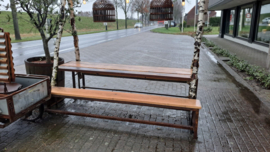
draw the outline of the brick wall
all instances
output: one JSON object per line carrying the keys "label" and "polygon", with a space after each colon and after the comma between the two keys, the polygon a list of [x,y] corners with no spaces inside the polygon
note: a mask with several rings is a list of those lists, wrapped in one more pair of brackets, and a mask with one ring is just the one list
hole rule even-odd
{"label": "brick wall", "polygon": [[[185,19],[187,23],[187,25],[194,26],[194,22],[195,10],[195,5],[189,12],[186,16]],[[210,19],[212,17],[216,17],[216,12],[215,11],[211,11],[211,13],[209,15]],[[205,21],[207,21],[207,16],[205,16]],[[198,16],[197,14],[196,19],[198,22]]]}

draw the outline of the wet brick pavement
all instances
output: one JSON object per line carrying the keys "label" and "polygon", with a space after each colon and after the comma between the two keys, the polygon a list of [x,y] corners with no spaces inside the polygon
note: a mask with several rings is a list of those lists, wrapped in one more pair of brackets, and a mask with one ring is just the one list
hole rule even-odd
{"label": "wet brick pavement", "polygon": [[[0,150],[5,151],[64,151],[117,152],[135,152],[139,151],[143,152],[176,151],[174,152],[195,151],[207,152],[212,151],[240,151],[244,152],[265,151],[270,151],[270,112],[254,95],[237,83],[228,74],[217,62],[210,53],[203,49],[201,52],[200,62],[199,81],[198,98],[201,102],[203,107],[200,112],[198,140],[194,140],[187,130],[124,122],[72,116],[48,115],[44,119],[34,123],[19,120],[6,128],[0,130]],[[97,45],[81,50],[82,60],[91,62],[124,64],[131,65],[145,65],[149,66],[189,68],[190,66],[193,54],[193,39],[188,36],[165,35],[148,32]],[[126,118],[130,117],[140,119],[181,124],[187,123],[187,112],[141,106],[137,106],[81,100],[66,99],[64,103],[58,106],[63,109],[113,116],[118,116]],[[113,88],[158,93],[163,93],[175,95],[186,95],[188,86],[185,84],[113,78],[87,76],[87,85],[95,87]],[[74,54],[71,52],[60,55],[67,61],[74,60]],[[71,74],[66,72],[66,85],[71,88]]]}

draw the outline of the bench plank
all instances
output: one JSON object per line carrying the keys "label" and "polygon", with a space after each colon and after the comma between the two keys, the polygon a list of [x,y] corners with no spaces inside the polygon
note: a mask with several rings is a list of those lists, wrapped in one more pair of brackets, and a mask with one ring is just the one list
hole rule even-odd
{"label": "bench plank", "polygon": [[143,105],[150,106],[156,106],[161,107],[163,106],[167,108],[176,109],[186,108],[189,109],[201,109],[201,105],[199,100],[193,99],[179,98],[173,97],[169,97],[153,95],[139,94],[133,93],[117,92],[109,91],[93,90],[89,90],[72,88],[56,87],[52,87],[52,89],[51,94],[54,96],[58,96],[74,98],[89,99],[91,99],[99,101],[108,101],[127,104]]}

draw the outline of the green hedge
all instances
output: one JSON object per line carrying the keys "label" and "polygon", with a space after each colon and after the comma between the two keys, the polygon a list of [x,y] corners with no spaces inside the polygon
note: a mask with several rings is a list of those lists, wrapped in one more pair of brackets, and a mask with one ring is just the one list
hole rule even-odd
{"label": "green hedge", "polygon": [[212,42],[203,37],[202,39],[202,43],[203,41],[207,47],[212,47],[211,50],[216,54],[222,56],[231,58],[229,59],[231,60],[227,63],[230,65],[234,67],[239,71],[241,72],[245,72],[249,77],[244,78],[248,80],[253,80],[253,79],[260,83],[261,85],[267,89],[270,89],[270,74],[262,68],[261,67],[249,64],[247,61],[239,59],[236,55],[233,55],[229,53],[230,52],[216,45]]}
{"label": "green hedge", "polygon": [[210,25],[213,26],[220,26],[221,17],[211,17],[210,20]]}

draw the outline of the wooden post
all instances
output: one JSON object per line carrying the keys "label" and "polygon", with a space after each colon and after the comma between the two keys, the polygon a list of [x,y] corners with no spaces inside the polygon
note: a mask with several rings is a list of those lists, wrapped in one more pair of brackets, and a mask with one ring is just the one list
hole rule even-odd
{"label": "wooden post", "polygon": [[194,51],[194,55],[191,67],[192,71],[192,80],[190,83],[189,98],[192,99],[196,99],[197,97],[198,79],[199,60],[200,54],[201,41],[203,34],[203,30],[205,22],[205,16],[207,12],[208,2],[210,0],[201,0],[199,3],[199,13],[197,29],[195,37],[195,41],[194,45],[195,49]]}
{"label": "wooden post", "polygon": [[194,135],[194,139],[197,139],[198,137],[198,126],[199,114],[199,110],[195,110],[197,111],[192,111],[192,123]]}
{"label": "wooden post", "polygon": [[52,74],[51,85],[54,86],[56,85],[57,74],[58,68],[59,52],[61,40],[64,27],[65,21],[65,10],[66,0],[61,0],[62,5],[61,5],[59,21],[59,29],[57,34],[56,43],[54,54],[54,59],[53,70]]}

